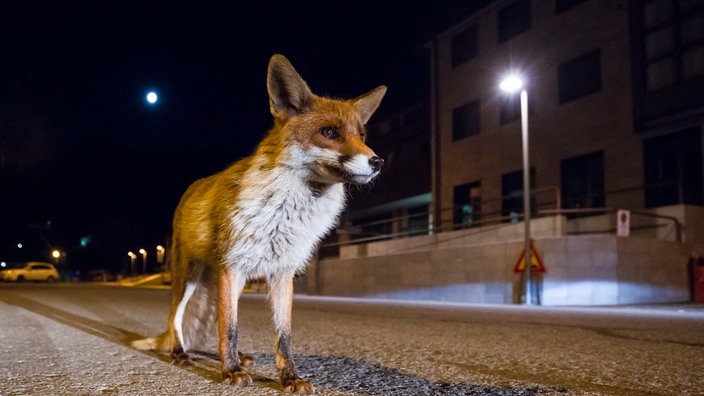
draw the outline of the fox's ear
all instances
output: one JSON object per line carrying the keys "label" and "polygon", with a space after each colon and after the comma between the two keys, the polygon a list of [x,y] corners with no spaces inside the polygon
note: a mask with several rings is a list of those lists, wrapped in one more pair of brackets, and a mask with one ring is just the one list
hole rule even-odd
{"label": "fox's ear", "polygon": [[387,90],[387,87],[382,85],[354,99],[355,106],[364,124],[366,124],[378,107]]}
{"label": "fox's ear", "polygon": [[313,94],[305,82],[297,72],[287,58],[280,54],[276,54],[271,57],[268,67],[267,86],[270,102],[270,109],[271,113],[275,118],[284,119],[301,113],[307,110],[312,106],[313,98]]}

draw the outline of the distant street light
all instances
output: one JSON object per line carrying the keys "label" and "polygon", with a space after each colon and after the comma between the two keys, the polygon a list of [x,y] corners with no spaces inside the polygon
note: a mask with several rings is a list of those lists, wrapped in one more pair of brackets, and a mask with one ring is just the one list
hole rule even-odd
{"label": "distant street light", "polygon": [[156,249],[157,250],[156,257],[156,261],[159,267],[158,269],[159,271],[163,270],[161,267],[164,262],[165,250],[163,246],[157,244]]}
{"label": "distant street light", "polygon": [[56,265],[60,265],[60,263],[63,253],[58,249],[53,249],[51,253],[52,258],[53,258]]}
{"label": "distant street light", "polygon": [[146,274],[146,270],[147,264],[146,266],[147,260],[147,253],[145,249],[140,249],[139,252],[143,257],[143,274]]}
{"label": "distant street light", "polygon": [[134,276],[135,276],[136,271],[135,264],[136,255],[132,252],[131,251],[127,253],[130,258],[131,266],[131,275]]}
{"label": "distant street light", "polygon": [[524,217],[524,255],[525,265],[524,269],[525,285],[525,292],[524,303],[528,305],[531,304],[531,253],[531,237],[530,222],[531,218],[530,203],[529,157],[528,112],[528,102],[527,93],[522,78],[514,73],[505,77],[501,82],[499,86],[502,91],[510,94],[514,94],[520,90],[520,98],[523,156],[523,195]]}

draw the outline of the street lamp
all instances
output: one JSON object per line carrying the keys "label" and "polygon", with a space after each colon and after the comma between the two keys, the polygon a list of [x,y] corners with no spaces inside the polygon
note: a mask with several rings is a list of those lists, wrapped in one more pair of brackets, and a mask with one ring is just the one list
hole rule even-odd
{"label": "street lamp", "polygon": [[159,271],[163,271],[163,267],[162,269],[161,267],[164,262],[165,250],[163,246],[161,245],[157,245],[156,248],[157,253],[156,254],[156,261],[158,265],[159,269]]}
{"label": "street lamp", "polygon": [[520,91],[520,103],[521,115],[522,137],[523,163],[523,195],[524,217],[524,255],[525,265],[524,269],[525,285],[525,296],[524,301],[526,305],[531,304],[531,247],[530,222],[531,218],[530,203],[529,157],[528,111],[528,102],[527,93],[522,78],[515,74],[510,74],[503,79],[499,86],[502,91],[511,94]]}
{"label": "street lamp", "polygon": [[130,258],[131,267],[131,272],[132,276],[135,276],[135,262],[136,256],[133,252],[129,251],[128,254],[128,255]]}
{"label": "street lamp", "polygon": [[139,253],[142,254],[143,258],[143,274],[146,274],[146,270],[147,254],[146,250],[142,248],[142,249],[139,250]]}
{"label": "street lamp", "polygon": [[51,256],[56,264],[56,265],[60,265],[60,261],[62,257],[63,253],[58,249],[53,249],[51,252]]}

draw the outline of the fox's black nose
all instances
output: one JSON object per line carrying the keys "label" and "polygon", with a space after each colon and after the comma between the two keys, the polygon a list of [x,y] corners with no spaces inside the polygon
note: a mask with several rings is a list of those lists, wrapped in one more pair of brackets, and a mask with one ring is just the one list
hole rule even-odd
{"label": "fox's black nose", "polygon": [[372,169],[376,172],[380,171],[380,170],[384,163],[383,159],[377,156],[374,156],[370,158],[369,162]]}

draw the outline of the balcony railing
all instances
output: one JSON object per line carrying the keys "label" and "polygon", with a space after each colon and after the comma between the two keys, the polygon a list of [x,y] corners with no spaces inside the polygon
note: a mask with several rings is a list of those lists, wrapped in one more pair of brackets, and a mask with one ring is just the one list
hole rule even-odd
{"label": "balcony railing", "polygon": [[[340,246],[365,243],[423,235],[523,221],[524,214],[520,213],[505,215],[500,211],[493,212],[480,212],[472,214],[471,221],[444,221],[440,227],[436,225],[431,212],[415,213],[403,216],[396,216],[385,219],[353,224],[340,228],[321,247],[321,256],[333,256]],[[564,216],[570,219],[567,223],[566,234],[570,235],[591,234],[615,234],[617,230],[616,207],[567,209],[561,208],[560,192],[558,187],[549,187],[531,191],[535,202],[540,202],[534,206],[533,218],[552,216]],[[635,234],[682,242],[682,225],[676,217],[662,215],[640,210],[631,210],[631,230]],[[452,207],[441,210],[441,217],[456,220],[454,215],[458,208]],[[484,206],[491,206],[492,201],[483,201]],[[515,199],[514,195],[496,200]],[[547,194],[548,198],[536,199],[543,194]]]}

